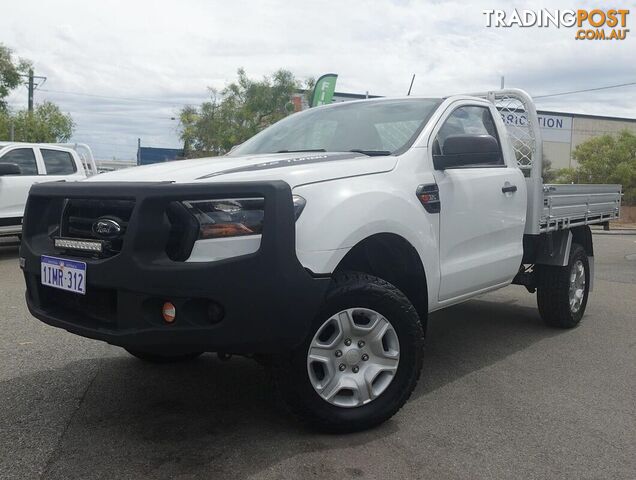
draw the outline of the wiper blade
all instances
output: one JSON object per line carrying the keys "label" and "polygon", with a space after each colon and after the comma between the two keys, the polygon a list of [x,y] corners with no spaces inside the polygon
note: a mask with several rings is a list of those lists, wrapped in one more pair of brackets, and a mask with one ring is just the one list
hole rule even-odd
{"label": "wiper blade", "polygon": [[281,150],[274,152],[277,153],[291,153],[310,152],[326,152],[326,150],[321,148],[317,149],[308,149],[288,150]]}
{"label": "wiper blade", "polygon": [[369,156],[385,156],[390,155],[393,153],[391,151],[381,150],[370,150],[356,149],[352,149],[348,151],[351,152],[360,153]]}

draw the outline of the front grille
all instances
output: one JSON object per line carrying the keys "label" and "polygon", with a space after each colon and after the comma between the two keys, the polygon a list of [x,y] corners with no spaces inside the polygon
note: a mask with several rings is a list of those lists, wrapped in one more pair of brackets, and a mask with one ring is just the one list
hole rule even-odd
{"label": "front grille", "polygon": [[[125,234],[135,203],[131,200],[118,199],[114,200],[90,199],[67,199],[64,207],[60,231],[62,237],[102,240],[104,244],[104,256],[111,256],[120,252],[122,248]],[[100,219],[107,219],[115,221],[121,228],[121,232],[115,236],[107,238],[94,232],[93,225]]]}

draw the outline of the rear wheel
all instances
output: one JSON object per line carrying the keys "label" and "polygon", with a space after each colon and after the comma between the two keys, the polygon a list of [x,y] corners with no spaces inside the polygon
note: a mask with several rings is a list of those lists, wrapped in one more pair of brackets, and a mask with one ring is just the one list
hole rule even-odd
{"label": "rear wheel", "polygon": [[306,341],[289,357],[275,366],[276,377],[284,397],[291,409],[305,421],[322,430],[344,432],[361,430],[380,424],[397,412],[408,399],[418,380],[422,365],[423,332],[418,315],[409,301],[397,288],[381,279],[365,274],[349,273],[335,276],[333,285]]}
{"label": "rear wheel", "polygon": [[182,354],[162,354],[152,353],[131,349],[126,348],[126,351],[137,358],[146,362],[159,364],[174,363],[184,362],[193,360],[199,357],[204,352],[193,352]]}
{"label": "rear wheel", "polygon": [[589,293],[590,277],[589,265],[587,255],[584,249],[580,244],[573,243],[571,247],[568,265],[563,267],[541,265],[539,272],[539,284],[537,290],[537,301],[540,314],[543,320],[550,326],[561,328],[573,328],[579,324],[584,314]]}

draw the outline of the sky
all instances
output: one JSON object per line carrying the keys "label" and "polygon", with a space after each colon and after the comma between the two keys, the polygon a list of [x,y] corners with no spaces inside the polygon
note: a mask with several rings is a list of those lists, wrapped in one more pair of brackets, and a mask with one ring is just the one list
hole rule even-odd
{"label": "sky", "polygon": [[[525,89],[534,96],[636,82],[636,2],[624,1],[613,8],[631,9],[626,26],[632,30],[623,41],[575,40],[574,28],[486,28],[485,8],[511,10],[510,1],[313,0],[263,0],[99,1],[33,0],[29,2],[14,2],[3,10],[0,42],[34,63],[36,75],[46,76],[46,83],[35,92],[35,103],[50,99],[71,115],[77,125],[72,141],[89,143],[98,159],[135,159],[138,137],[144,146],[180,147],[176,116],[184,105],[198,105],[209,97],[208,86],[220,89],[234,80],[240,66],[255,80],[285,67],[301,80],[330,72],[338,73],[337,91],[388,96],[404,96],[414,73],[413,95],[438,96],[498,88],[503,74],[506,86]],[[636,118],[636,85],[536,100],[539,109]],[[606,2],[548,2],[527,0],[515,6],[520,9],[602,8]],[[26,108],[27,92],[25,87],[15,90],[8,99],[13,109]]]}

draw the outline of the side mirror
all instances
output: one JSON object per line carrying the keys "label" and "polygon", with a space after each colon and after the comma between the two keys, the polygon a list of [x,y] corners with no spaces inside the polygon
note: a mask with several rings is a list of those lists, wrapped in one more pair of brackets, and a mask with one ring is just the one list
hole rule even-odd
{"label": "side mirror", "polygon": [[19,165],[12,163],[0,163],[0,176],[13,175],[19,175],[21,174],[21,170],[19,166]]}
{"label": "side mirror", "polygon": [[490,165],[501,163],[501,151],[497,141],[492,135],[478,135],[463,134],[459,135],[451,135],[446,138],[444,142],[441,154],[433,155],[434,166],[436,170],[443,170],[449,168],[457,168],[481,165]]}

